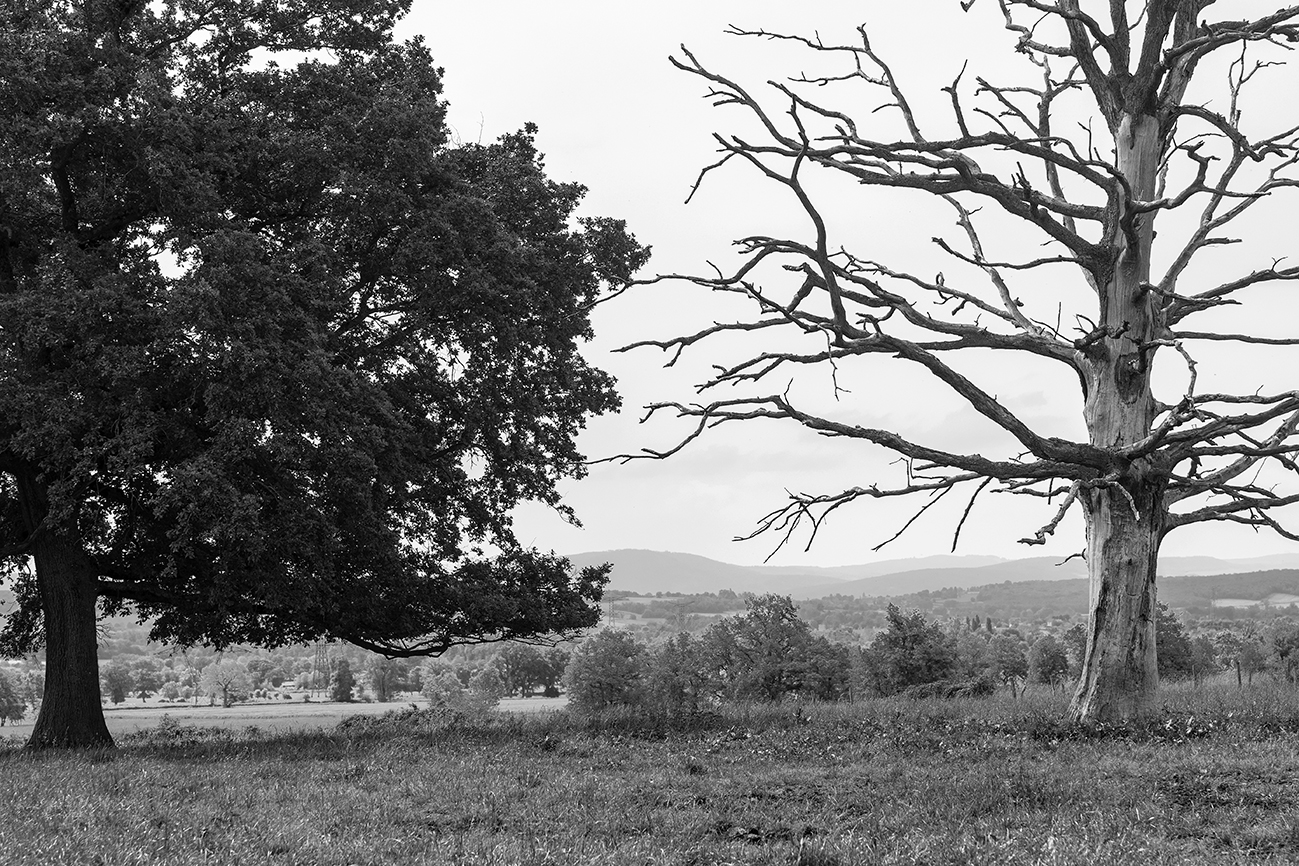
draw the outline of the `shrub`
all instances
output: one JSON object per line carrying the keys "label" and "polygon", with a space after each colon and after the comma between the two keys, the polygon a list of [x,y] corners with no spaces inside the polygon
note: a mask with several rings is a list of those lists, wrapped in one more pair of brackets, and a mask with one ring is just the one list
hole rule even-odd
{"label": "shrub", "polygon": [[570,697],[569,707],[579,712],[593,712],[617,706],[634,706],[640,703],[644,692],[646,668],[645,650],[630,634],[606,628],[584,641],[573,653],[565,671],[564,682]]}

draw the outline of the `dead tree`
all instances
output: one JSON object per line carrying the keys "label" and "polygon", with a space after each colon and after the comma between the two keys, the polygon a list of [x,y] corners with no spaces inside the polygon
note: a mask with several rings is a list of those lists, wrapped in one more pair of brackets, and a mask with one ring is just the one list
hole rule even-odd
{"label": "dead tree", "polygon": [[[1299,279],[1299,268],[1271,258],[1222,280],[1205,281],[1204,254],[1232,242],[1237,220],[1296,185],[1297,127],[1255,130],[1276,118],[1245,113],[1241,95],[1299,40],[1299,5],[1249,20],[1219,20],[1209,14],[1214,0],[1109,1],[1003,0],[964,0],[961,11],[1013,33],[1023,76],[996,82],[961,69],[941,96],[941,116],[921,111],[862,25],[848,42],[735,28],[736,35],[798,43],[816,63],[843,61],[837,70],[775,82],[759,93],[702,65],[685,47],[674,65],[705,80],[715,104],[740,108],[761,132],[755,139],[717,134],[720,158],[699,177],[736,162],[786,189],[811,224],[806,239],[754,236],[740,240],[741,265],[709,276],[664,275],[748,299],[753,314],[673,338],[634,343],[666,350],[673,364],[685,349],[718,335],[743,331],[763,345],[719,365],[699,393],[737,386],[723,399],[652,404],[694,421],[677,446],[633,456],[668,457],[715,425],[759,418],[792,421],[820,434],[872,443],[902,456],[908,468],[905,483],[889,486],[876,481],[821,494],[796,495],[757,526],[786,540],[801,527],[814,534],[830,513],[861,498],[928,495],[929,503],[959,487],[972,491],[955,535],[984,489],[1043,498],[1049,520],[1022,542],[1043,544],[1073,507],[1084,513],[1091,599],[1086,657],[1071,713],[1081,721],[1131,718],[1149,705],[1157,685],[1155,646],[1156,570],[1160,542],[1170,531],[1208,521],[1232,522],[1297,538],[1279,522],[1279,509],[1294,502],[1299,393],[1202,393],[1197,386],[1196,346],[1211,341],[1283,347],[1299,345],[1299,337],[1266,338],[1221,327],[1219,308],[1244,303],[1264,285]],[[813,365],[844,366],[876,353],[921,367],[1014,440],[1004,458],[933,447],[886,430],[838,421],[790,396],[783,373]],[[894,268],[871,252],[845,248],[819,192],[835,176],[854,183],[868,196],[878,186],[950,205],[957,231],[933,240],[947,277]],[[987,349],[1018,353],[1026,362],[1063,365],[1077,375],[1086,442],[1041,435],[955,361]],[[1157,361],[1178,364],[1179,394],[1157,396],[1151,382]],[[1056,289],[1077,283],[1088,302],[1070,312]],[[859,88],[839,103],[873,106],[869,114],[831,107],[845,88]],[[1192,319],[1209,320],[1217,329],[1193,330]]]}

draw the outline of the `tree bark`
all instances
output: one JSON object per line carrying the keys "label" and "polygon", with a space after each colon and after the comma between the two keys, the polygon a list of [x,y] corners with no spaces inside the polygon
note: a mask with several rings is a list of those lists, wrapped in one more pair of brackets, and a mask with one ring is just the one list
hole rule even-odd
{"label": "tree bark", "polygon": [[1158,684],[1156,645],[1156,572],[1160,534],[1157,490],[1129,501],[1122,494],[1109,490],[1093,491],[1087,506],[1087,549],[1091,592],[1087,647],[1080,679],[1070,710],[1077,721],[1124,721],[1150,710]]}
{"label": "tree bark", "polygon": [[[1151,706],[1158,681],[1155,641],[1157,560],[1167,510],[1163,497],[1167,473],[1142,458],[1115,466],[1110,479],[1100,486],[1085,488],[1080,498],[1085,513],[1091,604],[1083,669],[1070,712],[1078,721],[1120,721],[1139,715]],[[1150,215],[1133,215],[1123,197],[1111,203],[1120,248],[1109,280],[1099,287],[1099,337],[1079,351],[1087,389],[1085,417],[1091,443],[1110,450],[1141,441],[1149,435],[1158,412],[1150,382],[1151,342],[1164,329],[1154,296],[1149,290],[1153,221]],[[1157,118],[1127,113],[1115,131],[1117,167],[1128,183],[1131,200],[1146,201],[1154,199],[1161,146]]]}
{"label": "tree bark", "polygon": [[78,539],[54,530],[40,533],[32,548],[43,609],[45,635],[46,671],[43,701],[28,744],[28,748],[110,747],[114,744],[102,712],[97,652],[96,574]]}

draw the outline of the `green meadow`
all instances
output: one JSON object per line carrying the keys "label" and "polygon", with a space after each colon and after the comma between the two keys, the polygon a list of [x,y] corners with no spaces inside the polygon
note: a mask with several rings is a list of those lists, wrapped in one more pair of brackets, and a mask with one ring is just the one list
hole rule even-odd
{"label": "green meadow", "polygon": [[1241,691],[1226,687],[1167,691],[1161,712],[1140,724],[1119,728],[1082,728],[1063,722],[1064,697],[1044,692],[957,701],[878,700],[849,704],[742,706],[675,719],[642,712],[584,718],[568,713],[460,715],[411,709],[307,731],[191,727],[171,721],[121,738],[114,752],[32,753],[13,746],[0,754],[0,862],[55,864],[538,864],[1079,864],[1290,863],[1299,858],[1299,695],[1271,684]]}

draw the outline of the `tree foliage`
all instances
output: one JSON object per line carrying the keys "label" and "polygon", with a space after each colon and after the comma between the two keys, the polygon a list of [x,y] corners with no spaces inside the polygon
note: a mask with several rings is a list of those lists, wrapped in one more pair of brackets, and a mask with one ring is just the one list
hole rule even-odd
{"label": "tree foliage", "polygon": [[335,662],[330,682],[330,700],[340,702],[352,702],[354,698],[355,678],[351,670],[350,662],[344,657]]}
{"label": "tree foliage", "polygon": [[989,673],[1011,688],[1014,697],[1019,683],[1027,678],[1029,672],[1027,650],[1024,640],[1020,635],[1007,632],[1003,632],[993,636],[989,642]]}
{"label": "tree foliage", "polygon": [[579,712],[594,712],[620,706],[634,706],[642,700],[644,686],[645,650],[631,634],[613,629],[603,629],[581,643],[572,653],[564,677],[565,689],[569,697],[569,706]]}
{"label": "tree foliage", "polygon": [[[573,438],[588,417],[618,405],[610,377],[586,364],[577,347],[592,335],[588,313],[606,287],[625,283],[647,255],[616,219],[573,217],[585,188],[547,179],[531,126],[489,144],[450,143],[438,69],[421,42],[394,43],[391,30],[405,0],[217,3],[17,0],[0,8],[0,329],[0,552],[11,559],[19,604],[0,641],[10,654],[47,644],[53,670],[43,711],[82,718],[77,726],[38,723],[33,743],[108,741],[102,721],[86,718],[94,603],[152,618],[154,639],[182,643],[268,645],[337,637],[393,655],[435,653],[460,643],[568,631],[593,624],[604,573],[521,547],[510,532],[510,509],[521,500],[540,500],[574,519],[555,491],[558,480],[585,472]],[[42,610],[54,598],[67,598],[70,611]]]}
{"label": "tree foliage", "polygon": [[1193,652],[1192,643],[1181,622],[1166,604],[1159,603],[1156,627],[1159,674],[1161,678],[1175,679],[1189,677],[1194,673]]}
{"label": "tree foliage", "polygon": [[556,686],[562,677],[568,661],[568,655],[565,650],[555,647],[545,649],[523,644],[507,644],[495,657],[494,665],[502,681],[506,694],[527,697],[539,688],[552,697],[557,692]]}
{"label": "tree foliage", "polygon": [[830,643],[826,638],[813,635],[789,597],[769,594],[747,600],[745,614],[725,618],[713,624],[703,637],[701,651],[720,694],[729,699],[776,701],[789,694],[826,699],[836,699],[846,694],[848,683],[848,659],[844,648]]}
{"label": "tree foliage", "polygon": [[22,720],[26,714],[27,707],[21,690],[12,677],[6,671],[0,671],[0,726],[8,722],[17,722]]}
{"label": "tree foliage", "polygon": [[709,655],[703,641],[684,631],[671,637],[654,650],[649,664],[646,685],[647,703],[670,714],[690,714],[708,707],[716,700],[715,672],[711,669]]}
{"label": "tree foliage", "polygon": [[198,685],[202,692],[213,698],[219,697],[224,707],[231,707],[236,701],[246,699],[251,691],[251,682],[243,663],[235,659],[228,658],[215,661],[203,668]]}
{"label": "tree foliage", "polygon": [[1065,648],[1054,636],[1045,635],[1034,641],[1028,652],[1028,671],[1027,678],[1029,682],[1048,685],[1053,688],[1062,684],[1069,674],[1070,664]]}
{"label": "tree foliage", "polygon": [[867,650],[867,666],[872,675],[874,690],[882,695],[896,694],[910,687],[949,680],[958,669],[958,660],[955,642],[937,623],[928,623],[919,611],[903,614],[894,604],[887,607],[887,629],[876,636]]}
{"label": "tree foliage", "polygon": [[102,666],[100,670],[100,679],[109,700],[114,704],[122,704],[135,688],[135,679],[129,666],[123,662],[115,660]]}

